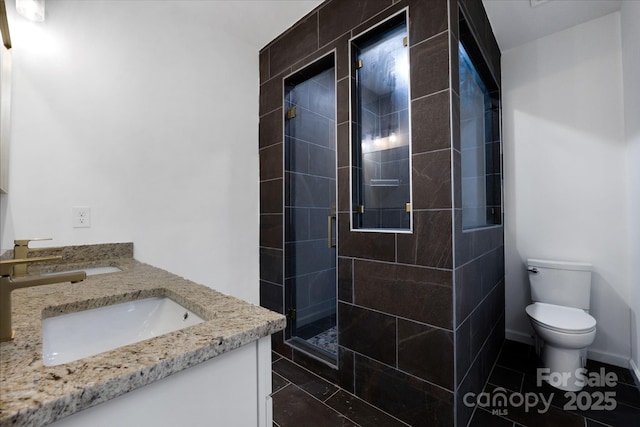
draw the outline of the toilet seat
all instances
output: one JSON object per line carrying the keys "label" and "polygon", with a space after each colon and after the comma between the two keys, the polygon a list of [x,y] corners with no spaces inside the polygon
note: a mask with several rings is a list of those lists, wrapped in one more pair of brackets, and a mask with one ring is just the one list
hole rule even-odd
{"label": "toilet seat", "polygon": [[582,334],[592,332],[596,327],[596,319],[581,309],[537,302],[526,307],[526,311],[532,321],[538,324],[542,327],[567,334]]}

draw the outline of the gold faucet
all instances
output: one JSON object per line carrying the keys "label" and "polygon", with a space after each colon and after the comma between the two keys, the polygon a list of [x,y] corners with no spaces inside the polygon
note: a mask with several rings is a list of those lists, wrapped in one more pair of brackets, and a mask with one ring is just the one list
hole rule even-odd
{"label": "gold faucet", "polygon": [[[28,257],[18,258],[14,251],[14,259],[0,261],[0,342],[13,340],[15,333],[12,328],[12,321],[11,292],[16,289],[66,282],[76,283],[82,281],[87,277],[84,271],[79,272],[44,275],[30,275],[22,277],[15,277],[15,269],[20,266],[25,268],[28,263],[58,260],[62,259],[62,256]],[[28,239],[25,245],[28,253]]]}
{"label": "gold faucet", "polygon": [[[14,259],[24,259],[28,258],[30,253],[46,251],[60,251],[64,248],[58,247],[33,248],[29,248],[29,243],[33,241],[41,241],[52,240],[52,238],[33,238],[29,239],[22,239],[14,240]],[[27,264],[24,263],[14,265],[13,274],[11,275],[15,278],[25,276],[27,275]]]}

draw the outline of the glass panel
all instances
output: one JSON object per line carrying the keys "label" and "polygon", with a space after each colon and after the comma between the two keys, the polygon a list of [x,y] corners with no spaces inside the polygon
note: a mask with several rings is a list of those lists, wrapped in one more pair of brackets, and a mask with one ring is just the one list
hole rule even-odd
{"label": "glass panel", "polygon": [[354,54],[355,92],[353,99],[353,135],[352,139],[353,161],[353,227],[368,229],[410,229],[411,224],[410,205],[411,200],[410,181],[409,79],[409,66],[406,17],[402,14],[382,27],[377,28],[353,41],[351,50]]}
{"label": "glass panel", "polygon": [[461,153],[462,175],[462,221],[463,229],[477,228],[501,223],[501,177],[500,173],[499,92],[493,79],[488,73],[488,69],[463,19],[461,23],[461,42],[459,42],[459,69]]}
{"label": "glass panel", "polygon": [[337,259],[335,225],[336,192],[335,76],[332,55],[330,63],[319,69],[326,60],[285,80],[285,109],[288,113],[285,123],[285,291],[289,315],[288,324],[288,334],[289,342],[326,360],[335,362],[337,351],[336,314],[337,300]]}

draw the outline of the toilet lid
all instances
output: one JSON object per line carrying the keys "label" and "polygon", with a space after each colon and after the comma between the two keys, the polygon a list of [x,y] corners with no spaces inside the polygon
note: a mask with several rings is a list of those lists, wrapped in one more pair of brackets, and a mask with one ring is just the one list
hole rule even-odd
{"label": "toilet lid", "polygon": [[571,333],[575,333],[588,332],[594,329],[596,325],[596,320],[591,315],[580,309],[544,303],[535,303],[526,307],[527,314],[534,320],[543,325],[562,332]]}

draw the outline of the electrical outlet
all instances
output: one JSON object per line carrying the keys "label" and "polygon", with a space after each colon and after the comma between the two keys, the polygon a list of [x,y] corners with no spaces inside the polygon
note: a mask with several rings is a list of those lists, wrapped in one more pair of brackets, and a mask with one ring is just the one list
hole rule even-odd
{"label": "electrical outlet", "polygon": [[88,207],[72,207],[72,216],[73,228],[87,228],[91,227],[91,209]]}

